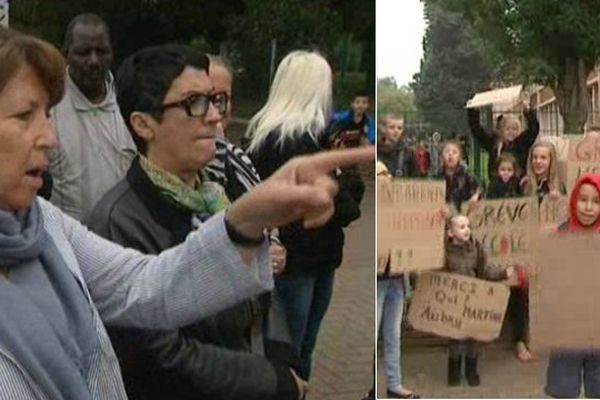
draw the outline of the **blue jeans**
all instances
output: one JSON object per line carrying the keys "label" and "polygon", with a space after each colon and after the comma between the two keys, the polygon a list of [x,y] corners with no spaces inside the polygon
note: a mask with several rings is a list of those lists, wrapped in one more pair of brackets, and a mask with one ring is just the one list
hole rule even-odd
{"label": "blue jeans", "polygon": [[298,375],[305,380],[309,380],[311,368],[311,359],[320,326],[331,300],[334,282],[334,271],[326,271],[320,273],[297,276],[280,276],[275,279],[275,296],[277,296],[284,308],[292,342],[299,354],[301,363]]}
{"label": "blue jeans", "polygon": [[580,350],[578,351],[555,351],[551,352],[547,371],[546,385],[545,390],[548,395],[558,398],[575,398],[579,397],[582,380],[584,385],[585,396],[589,398],[600,398],[600,353],[597,351],[591,351]]}
{"label": "blue jeans", "polygon": [[397,391],[402,387],[401,365],[400,356],[401,349],[400,345],[401,327],[404,305],[405,290],[403,278],[377,280],[377,333],[378,335],[380,324],[383,330],[384,360],[385,372],[388,390]]}

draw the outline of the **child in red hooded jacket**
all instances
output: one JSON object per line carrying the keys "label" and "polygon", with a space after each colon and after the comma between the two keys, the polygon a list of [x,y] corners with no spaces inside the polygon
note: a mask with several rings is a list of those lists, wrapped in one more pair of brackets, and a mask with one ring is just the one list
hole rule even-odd
{"label": "child in red hooded jacket", "polygon": [[[545,391],[548,395],[558,398],[575,398],[579,397],[582,379],[586,397],[600,398],[600,350],[562,350],[552,352],[549,361]],[[569,205],[569,220],[559,227],[559,232],[600,232],[600,175],[586,174],[578,180],[571,194]]]}

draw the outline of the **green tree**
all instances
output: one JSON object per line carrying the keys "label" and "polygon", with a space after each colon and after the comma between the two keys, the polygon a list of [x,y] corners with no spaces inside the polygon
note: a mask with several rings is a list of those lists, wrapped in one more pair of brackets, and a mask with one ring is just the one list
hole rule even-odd
{"label": "green tree", "polygon": [[342,29],[345,35],[349,37],[353,40],[361,44],[361,70],[366,73],[366,85],[365,89],[374,94],[375,89],[375,0],[366,1],[362,0],[329,0],[329,6],[333,9],[339,10],[342,22]]}
{"label": "green tree", "polygon": [[276,57],[274,61],[275,66],[290,51],[302,48],[317,48],[327,56],[331,55],[340,34],[340,22],[338,14],[321,1],[291,0],[244,0],[245,12],[241,14],[232,16],[228,22],[230,44],[240,57],[239,64],[244,67],[244,73],[248,86],[244,89],[257,93],[265,93],[269,86],[271,67],[271,42],[276,39]]}
{"label": "green tree", "polygon": [[225,40],[227,31],[225,25],[230,16],[243,11],[241,0],[233,0],[225,2],[217,0],[105,0],[101,1],[93,0],[20,0],[11,2],[11,25],[21,30],[36,34],[61,47],[68,22],[75,16],[84,12],[96,13],[106,20],[111,29],[116,65],[125,57],[142,47],[168,42],[189,43],[193,40],[209,43],[211,52],[219,51],[218,44]]}
{"label": "green tree", "polygon": [[[233,62],[236,74],[235,91],[238,99],[247,97],[253,104],[248,108],[250,115],[266,96],[270,83],[271,61],[271,41],[276,39],[277,49],[273,67],[290,51],[300,48],[316,48],[323,52],[337,73],[344,67],[343,79],[336,80],[336,99],[339,104],[347,106],[349,94],[366,85],[374,94],[374,1],[349,0],[128,0],[11,0],[11,25],[19,29],[42,37],[61,48],[67,23],[76,15],[83,12],[94,12],[105,18],[111,28],[116,69],[124,57],[145,46],[169,42],[187,43],[203,51],[218,52],[223,49]],[[365,72],[372,79],[364,79]]]}
{"label": "green tree", "polygon": [[468,132],[467,120],[464,106],[469,98],[476,92],[485,90],[490,81],[492,71],[481,54],[479,44],[460,13],[446,10],[443,0],[424,0],[424,11],[428,25],[423,41],[424,52],[419,73],[415,74],[411,87],[414,91],[417,105],[425,120],[430,123],[433,129],[445,133],[463,134]]}
{"label": "green tree", "polygon": [[408,85],[398,87],[393,77],[386,77],[378,80],[377,85],[377,112],[378,120],[381,122],[386,115],[391,114],[395,116],[413,120],[419,119],[413,91]]}
{"label": "green tree", "polygon": [[587,118],[589,97],[586,82],[588,75],[592,71],[600,56],[600,0],[450,0],[447,4],[455,10],[462,12],[484,42],[489,53],[508,76],[526,82],[533,82],[551,87],[555,93],[563,120],[566,133],[582,133]]}

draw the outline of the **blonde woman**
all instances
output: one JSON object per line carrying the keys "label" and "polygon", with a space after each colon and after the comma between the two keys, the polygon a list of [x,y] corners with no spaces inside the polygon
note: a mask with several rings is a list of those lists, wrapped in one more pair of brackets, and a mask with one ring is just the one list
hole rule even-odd
{"label": "blonde woman", "polygon": [[[267,102],[263,108],[251,119],[246,134],[250,141],[248,152],[262,179],[267,178],[290,158],[299,155],[319,152],[327,145],[327,138],[324,133],[329,122],[332,102],[332,71],[327,61],[316,51],[294,51],[287,55],[278,66]],[[280,238],[287,251],[286,270],[275,281],[276,286],[275,295],[281,300],[284,307],[292,339],[301,359],[300,377],[308,381],[310,375],[311,355],[315,346],[320,324],[327,310],[332,295],[335,269],[341,265],[344,239],[343,228],[361,215],[357,203],[349,194],[347,188],[340,184],[340,189],[334,200],[334,216],[324,227],[307,231],[299,222],[280,226]]]}

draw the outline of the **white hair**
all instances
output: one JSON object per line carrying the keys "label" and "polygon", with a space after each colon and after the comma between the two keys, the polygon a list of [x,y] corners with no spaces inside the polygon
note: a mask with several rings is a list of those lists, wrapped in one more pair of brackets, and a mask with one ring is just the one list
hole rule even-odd
{"label": "white hair", "polygon": [[317,142],[317,134],[321,132],[326,128],[330,115],[332,104],[332,71],[327,61],[319,53],[311,51],[292,51],[279,64],[272,84],[267,102],[264,107],[253,116],[249,123],[245,134],[251,141],[248,150],[251,152],[258,148],[270,132],[277,130],[279,132],[278,143],[306,132]]}

